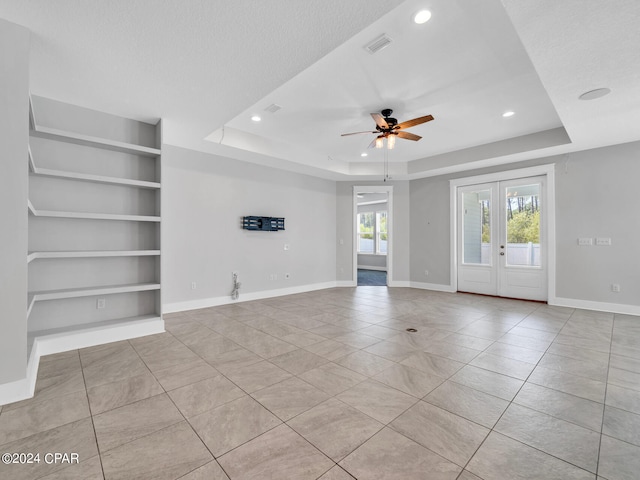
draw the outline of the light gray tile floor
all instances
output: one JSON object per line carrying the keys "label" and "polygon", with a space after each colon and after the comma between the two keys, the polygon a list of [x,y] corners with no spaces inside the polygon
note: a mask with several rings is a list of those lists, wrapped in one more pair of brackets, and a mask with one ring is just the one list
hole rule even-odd
{"label": "light gray tile floor", "polygon": [[640,462],[640,317],[555,307],[533,302],[397,288],[363,287],[332,289],[165,315],[166,333],[42,357],[34,398],[0,407],[0,453],[78,452],[80,464],[0,464],[1,479],[182,479],[186,480],[295,479],[331,480],[442,479],[452,480],[537,479],[636,480]]}

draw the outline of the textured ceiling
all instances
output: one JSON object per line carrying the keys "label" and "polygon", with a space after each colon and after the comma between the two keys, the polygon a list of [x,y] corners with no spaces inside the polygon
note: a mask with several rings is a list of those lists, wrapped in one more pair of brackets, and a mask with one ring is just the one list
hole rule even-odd
{"label": "textured ceiling", "polygon": [[[412,178],[563,153],[640,139],[640,3],[636,0],[501,0],[350,1],[241,0],[230,2],[198,0],[0,0],[0,17],[32,30],[31,91],[35,94],[123,116],[149,120],[163,117],[166,143],[329,178],[373,178],[380,169],[380,158],[358,156],[367,140],[339,137],[339,133],[370,128],[369,113],[388,106],[396,110],[398,120],[431,113],[437,120],[411,130],[425,138],[416,144],[399,143],[392,153],[395,178]],[[246,122],[247,115],[272,103],[283,104],[283,109],[258,126]],[[381,33],[388,33],[395,41],[388,48],[371,57],[361,46]],[[433,11],[433,20],[419,28],[410,22],[411,13],[424,5]],[[600,87],[612,88],[611,95],[587,103],[576,98],[583,92]],[[498,113],[508,108],[517,112],[507,123]]]}
{"label": "textured ceiling", "polygon": [[292,0],[236,0],[232,1],[210,0],[0,0],[0,17],[32,30],[31,75],[31,91],[35,94],[132,118],[147,119],[164,118],[172,131],[168,134],[184,144],[201,138],[325,55],[399,3],[387,0],[325,0],[321,2]]}

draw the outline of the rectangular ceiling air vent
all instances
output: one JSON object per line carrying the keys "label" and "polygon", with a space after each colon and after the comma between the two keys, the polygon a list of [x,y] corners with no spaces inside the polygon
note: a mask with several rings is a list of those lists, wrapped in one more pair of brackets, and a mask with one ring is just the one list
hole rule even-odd
{"label": "rectangular ceiling air vent", "polygon": [[274,103],[265,108],[265,111],[272,113],[274,113],[281,109],[282,108],[281,106]]}
{"label": "rectangular ceiling air vent", "polygon": [[388,46],[393,40],[385,34],[383,34],[376,38],[364,47],[370,54],[374,54],[378,52]]}

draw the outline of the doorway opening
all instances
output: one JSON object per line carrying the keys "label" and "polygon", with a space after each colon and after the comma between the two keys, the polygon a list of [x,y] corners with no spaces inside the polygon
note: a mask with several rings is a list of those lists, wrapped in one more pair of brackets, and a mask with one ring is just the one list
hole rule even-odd
{"label": "doorway opening", "polygon": [[392,187],[385,186],[375,187],[369,187],[355,186],[354,191],[354,252],[353,277],[357,286],[390,286],[392,261],[391,236]]}

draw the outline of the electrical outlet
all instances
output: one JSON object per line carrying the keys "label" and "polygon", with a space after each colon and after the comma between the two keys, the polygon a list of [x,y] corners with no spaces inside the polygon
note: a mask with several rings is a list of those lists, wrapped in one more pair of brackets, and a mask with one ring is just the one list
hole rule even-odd
{"label": "electrical outlet", "polygon": [[611,246],[611,238],[607,238],[597,237],[596,240],[596,245],[601,246]]}
{"label": "electrical outlet", "polygon": [[290,279],[290,273],[285,273],[284,276],[285,279]]}
{"label": "electrical outlet", "polygon": [[196,282],[191,282],[191,289],[194,290],[196,289]]}
{"label": "electrical outlet", "polygon": [[102,299],[97,299],[96,306],[97,309],[105,309],[106,307],[106,299]]}
{"label": "electrical outlet", "polygon": [[612,284],[611,287],[611,291],[615,293],[620,293],[621,291],[621,286],[618,284]]}
{"label": "electrical outlet", "polygon": [[591,238],[578,238],[578,245],[581,246],[591,246],[593,243],[593,239]]}
{"label": "electrical outlet", "polygon": [[428,276],[429,274],[429,270],[425,270],[424,273],[425,276]]}
{"label": "electrical outlet", "polygon": [[290,245],[288,244],[284,244],[284,250],[286,251],[290,250]]}

